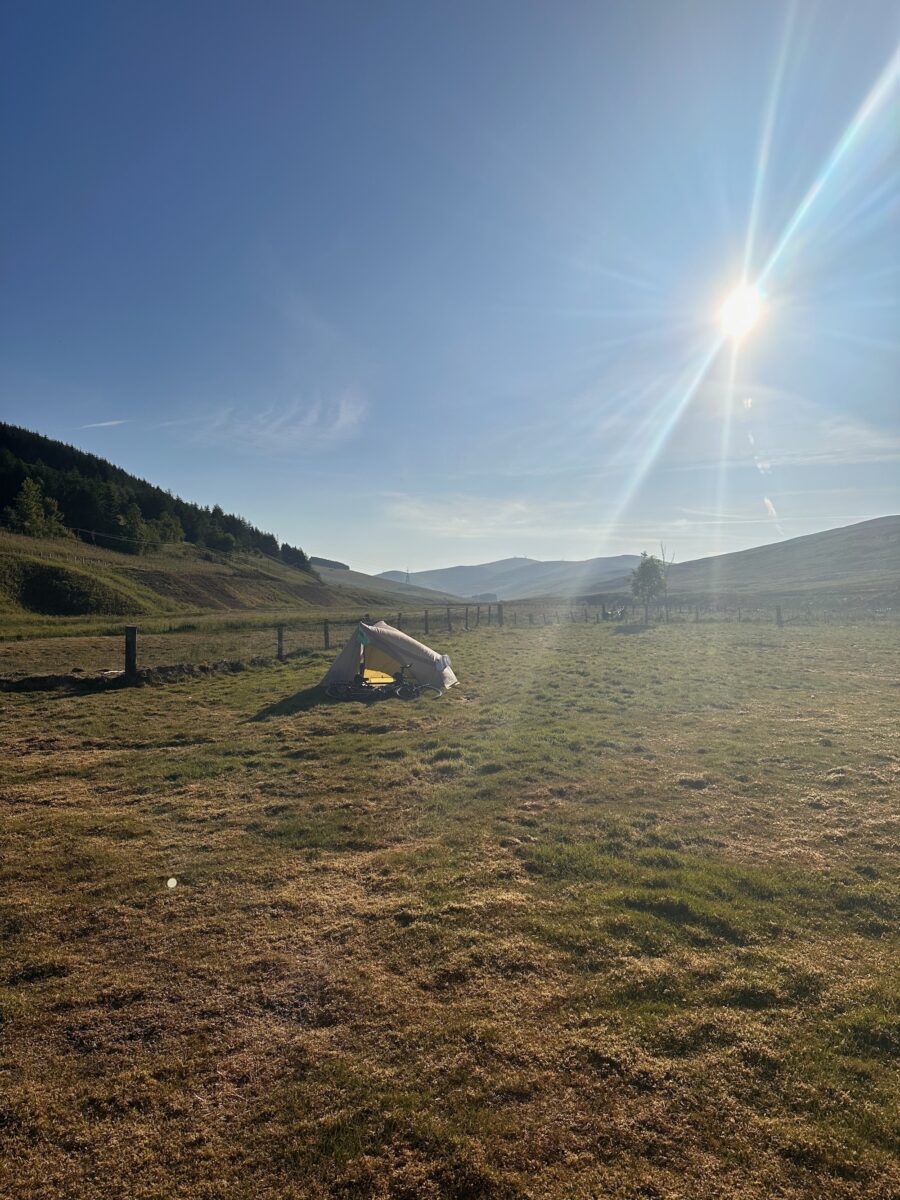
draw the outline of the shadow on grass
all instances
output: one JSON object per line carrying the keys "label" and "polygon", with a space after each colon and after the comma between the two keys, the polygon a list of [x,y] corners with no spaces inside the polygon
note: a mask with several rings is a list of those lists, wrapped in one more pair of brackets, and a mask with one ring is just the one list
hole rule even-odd
{"label": "shadow on grass", "polygon": [[70,674],[33,676],[0,679],[0,692],[33,692],[37,691],[52,692],[69,695],[74,694],[89,694],[131,685],[120,672],[107,676],[79,676]]}
{"label": "shadow on grass", "polygon": [[620,625],[616,627],[614,632],[618,635],[643,634],[653,632],[654,626],[641,623],[636,624]]}
{"label": "shadow on grass", "polygon": [[305,712],[323,705],[332,705],[339,702],[330,698],[323,687],[316,685],[305,689],[265,707],[255,714],[250,720],[256,722],[267,720],[276,717],[290,716],[301,712]]}

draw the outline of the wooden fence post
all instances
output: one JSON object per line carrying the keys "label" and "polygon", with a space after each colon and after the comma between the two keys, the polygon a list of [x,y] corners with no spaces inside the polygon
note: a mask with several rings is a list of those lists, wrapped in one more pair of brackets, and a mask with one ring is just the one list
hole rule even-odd
{"label": "wooden fence post", "polygon": [[326,650],[330,649],[330,637],[329,622],[326,618],[323,622],[323,631],[324,647]]}
{"label": "wooden fence post", "polygon": [[699,623],[699,608],[695,606],[694,612],[695,616],[694,617],[694,623]]}
{"label": "wooden fence post", "polygon": [[517,610],[513,609],[513,623],[514,627],[517,627]]}
{"label": "wooden fence post", "polygon": [[502,603],[498,603],[497,608],[498,623],[501,628],[504,624],[504,616],[503,607]]}
{"label": "wooden fence post", "polygon": [[451,610],[449,604],[446,609],[447,619],[447,627],[448,631],[452,631],[452,625]]}
{"label": "wooden fence post", "polygon": [[533,613],[530,609],[528,615],[529,621],[529,625],[533,625],[534,624]]}
{"label": "wooden fence post", "polygon": [[479,604],[476,609],[476,626],[480,626],[480,615],[481,609]]}
{"label": "wooden fence post", "polygon": [[490,627],[492,623],[492,605],[488,603],[487,610],[487,623]]}
{"label": "wooden fence post", "polygon": [[401,625],[402,617],[402,613],[398,611],[397,618],[397,628],[400,629]]}
{"label": "wooden fence post", "polygon": [[428,610],[427,607],[424,611],[424,631],[426,635],[429,634],[429,621]]}
{"label": "wooden fence post", "polygon": [[776,623],[778,627],[783,627],[783,623],[782,610],[780,605],[776,605]]}
{"label": "wooden fence post", "polygon": [[469,607],[467,604],[465,607],[464,626],[467,631],[469,628]]}
{"label": "wooden fence post", "polygon": [[284,662],[284,633],[285,627],[282,623],[277,626],[277,657],[279,661]]}
{"label": "wooden fence post", "polygon": [[125,679],[131,681],[135,680],[137,676],[137,626],[125,626]]}

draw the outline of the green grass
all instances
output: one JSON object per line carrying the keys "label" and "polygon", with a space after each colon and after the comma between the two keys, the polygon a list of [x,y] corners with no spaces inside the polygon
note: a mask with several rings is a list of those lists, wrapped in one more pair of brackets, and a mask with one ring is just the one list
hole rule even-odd
{"label": "green grass", "polygon": [[186,544],[145,556],[122,554],[71,539],[34,539],[0,530],[0,639],[50,637],[66,634],[94,635],[120,630],[126,618],[154,631],[189,620],[226,628],[231,620],[239,630],[251,626],[255,617],[269,623],[274,614],[281,620],[300,620],[350,612],[357,617],[370,606],[421,607],[427,594],[394,589],[383,581],[352,572],[326,572],[330,583],[262,555],[236,554],[227,558]]}
{"label": "green grass", "polygon": [[896,1193],[898,1002],[898,636],[892,624],[792,628],[684,624],[623,635],[614,627],[553,626],[437,635],[434,643],[451,654],[462,685],[436,703],[331,704],[310,690],[330,658],[321,651],[279,666],[108,693],[6,693],[0,709],[0,1006],[6,1044],[0,1107],[0,1192],[12,1200],[122,1196],[447,1197],[886,1197]]}

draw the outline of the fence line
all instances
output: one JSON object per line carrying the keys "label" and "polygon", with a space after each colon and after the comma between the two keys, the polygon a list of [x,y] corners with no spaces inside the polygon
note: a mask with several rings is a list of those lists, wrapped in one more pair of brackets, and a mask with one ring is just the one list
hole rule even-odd
{"label": "fence line", "polygon": [[[146,669],[221,663],[247,663],[255,661],[287,661],[312,652],[335,652],[354,631],[360,619],[371,623],[379,617],[367,612],[361,616],[285,616],[274,613],[267,623],[232,617],[208,628],[202,620],[165,626],[151,618],[146,633],[134,625],[118,626],[118,633],[93,634],[89,631],[0,639],[0,679],[52,674],[71,676],[99,671],[137,677]],[[442,635],[464,637],[479,633],[484,636],[514,636],[550,626],[581,626],[643,621],[643,608],[630,603],[590,603],[565,609],[542,604],[499,602],[487,604],[443,604],[385,616],[397,628],[440,649]],[[782,629],[841,622],[841,614],[780,602],[762,606],[744,601],[739,605],[669,602],[668,623],[694,626],[732,623]],[[651,627],[666,622],[665,606],[651,606],[649,615]],[[850,619],[896,618],[892,612],[868,613],[857,611]],[[122,629],[129,649],[123,654]]]}
{"label": "fence line", "polygon": [[[251,631],[261,643],[253,657],[259,659],[271,657],[283,662],[302,654],[332,648],[332,633],[351,635],[360,622],[352,618],[326,618],[315,624],[310,622],[294,625],[288,622],[277,623],[269,632],[264,626]],[[592,622],[589,605],[562,613],[557,609],[527,609],[527,627],[569,624],[595,624],[626,621],[630,605],[611,610],[604,606],[595,609]],[[454,632],[454,615],[452,606],[444,606],[443,610],[429,609],[407,616],[397,612],[396,627],[406,632],[429,632],[434,622],[435,613],[440,610],[444,620],[444,629],[432,632]],[[814,623],[809,611],[785,618],[781,604],[758,613],[749,618],[743,609],[736,609],[736,623],[764,623],[782,628],[789,623]],[[138,627],[128,625],[125,629],[124,670],[126,677],[138,678]],[[504,629],[508,619],[507,605],[488,606],[484,628]],[[670,614],[669,623],[700,623],[700,608],[694,605],[692,621],[691,610],[678,609],[674,622]],[[469,622],[469,606],[463,606],[457,616],[457,632],[479,629],[479,612],[473,627]],[[651,626],[667,620],[662,610],[649,622]],[[512,627],[518,629],[519,607],[512,610]],[[144,635],[151,640],[166,635]],[[707,623],[727,623],[732,617],[726,616],[724,621]],[[178,666],[172,662],[153,666]],[[264,649],[267,639],[270,643],[269,653]],[[367,613],[363,619],[371,622],[372,618]]]}

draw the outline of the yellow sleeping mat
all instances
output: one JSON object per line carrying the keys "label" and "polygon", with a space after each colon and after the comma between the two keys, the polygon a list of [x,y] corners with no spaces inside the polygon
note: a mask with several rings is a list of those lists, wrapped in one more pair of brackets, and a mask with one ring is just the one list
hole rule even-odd
{"label": "yellow sleeping mat", "polygon": [[374,685],[388,684],[393,682],[393,676],[380,671],[367,668],[364,672],[364,677],[367,682]]}

